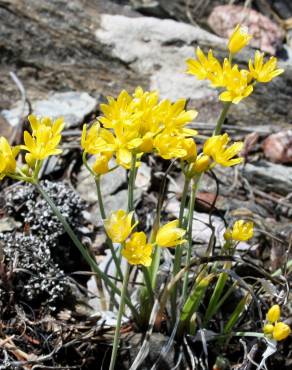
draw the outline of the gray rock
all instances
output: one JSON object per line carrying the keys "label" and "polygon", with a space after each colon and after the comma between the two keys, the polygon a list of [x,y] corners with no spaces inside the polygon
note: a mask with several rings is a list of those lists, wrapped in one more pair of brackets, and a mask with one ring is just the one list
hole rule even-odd
{"label": "gray rock", "polygon": [[[129,18],[124,16],[103,14],[101,17],[101,28],[96,31],[96,36],[99,42],[110,48],[110,53],[115,57],[127,64],[139,74],[146,75],[150,75],[150,89],[159,89],[161,98],[167,98],[174,100],[184,97],[195,100],[197,109],[201,102],[211,101],[213,106],[217,94],[215,90],[209,87],[207,81],[198,81],[192,76],[185,74],[186,67],[185,60],[190,57],[194,57],[194,46],[199,45],[203,47],[207,45],[210,47],[214,46],[223,48],[226,41],[197,27],[167,19],[167,21],[149,17]],[[217,111],[212,118],[217,117]]]}
{"label": "gray rock", "polygon": [[287,194],[292,192],[292,168],[290,167],[279,164],[275,164],[265,161],[261,161],[255,164],[246,164],[244,168],[244,175],[251,184],[255,184],[261,187],[262,190],[267,191],[271,191],[282,194]]}
{"label": "gray rock", "polygon": [[[49,94],[48,98],[44,100],[39,100],[32,102],[32,113],[41,116],[47,116],[54,119],[58,117],[64,117],[67,128],[76,126],[82,123],[87,115],[93,112],[97,105],[97,101],[86,92],[72,92],[54,93]],[[17,103],[15,107],[10,110],[2,110],[1,115],[9,122],[11,126],[16,126],[19,121],[19,116],[22,110],[22,103]],[[27,104],[23,115],[28,115],[29,109]]]}
{"label": "gray rock", "polygon": [[[83,166],[78,174],[77,181],[77,190],[80,194],[83,199],[90,203],[96,203],[97,199],[96,187],[95,182],[92,176],[88,171],[84,165]],[[101,190],[104,197],[106,197],[114,193],[127,181],[126,174],[126,170],[122,167],[118,167],[117,169],[111,172],[106,174],[101,177]],[[88,160],[90,166],[94,161],[94,156]]]}

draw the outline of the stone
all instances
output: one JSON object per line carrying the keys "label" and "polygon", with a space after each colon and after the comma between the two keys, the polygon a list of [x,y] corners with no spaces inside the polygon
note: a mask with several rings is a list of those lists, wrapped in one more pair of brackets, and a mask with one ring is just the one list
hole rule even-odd
{"label": "stone", "polygon": [[247,27],[249,32],[254,38],[250,41],[250,45],[265,52],[275,55],[278,47],[282,45],[285,34],[282,28],[265,16],[258,12],[250,8],[237,5],[222,5],[214,7],[214,8],[208,19],[208,24],[214,32],[222,37],[228,38],[237,24],[240,24]]}
{"label": "stone", "polygon": [[[77,190],[83,199],[92,204],[96,203],[97,199],[96,187],[95,182],[92,176],[84,165],[83,165],[80,170],[77,177]],[[101,176],[101,191],[103,196],[106,197],[114,193],[127,181],[126,175],[126,171],[123,167],[119,167],[113,171]],[[92,157],[87,161],[90,166],[94,163],[94,157]],[[111,163],[112,167],[115,164]]]}
{"label": "stone", "polygon": [[144,191],[147,191],[148,187],[149,188],[151,180],[151,169],[146,163],[142,162],[139,168],[138,169],[136,177],[135,186],[140,189]]}
{"label": "stone", "polygon": [[[86,92],[79,92],[69,91],[71,92],[57,93],[53,93],[49,94],[48,98],[43,100],[37,100],[32,102],[32,113],[38,116],[48,116],[54,119],[58,117],[63,117],[66,124],[66,128],[76,127],[82,123],[87,115],[93,112],[97,106],[97,100],[92,97]],[[12,126],[16,126],[19,122],[19,117],[23,107],[19,101],[15,107],[9,110],[2,110],[1,114],[10,124]],[[29,108],[27,104],[22,115],[26,116],[29,114]]]}
{"label": "stone", "polygon": [[253,164],[248,162],[244,167],[243,172],[243,176],[246,177],[249,182],[256,185],[260,187],[262,191],[273,192],[286,195],[292,191],[292,168],[290,167],[279,164],[275,164],[265,161],[260,161]]}
{"label": "stone", "polygon": [[[197,243],[208,244],[212,233],[212,231],[209,225],[209,214],[195,211],[193,221],[193,240]],[[225,229],[224,222],[220,218],[216,216],[212,216],[211,219],[212,225],[215,229],[215,235],[218,245],[222,245],[223,241],[223,236]],[[167,202],[165,209],[172,217],[178,218],[179,214],[180,202],[173,198]]]}
{"label": "stone", "polygon": [[208,110],[212,113],[209,119],[214,120],[218,113],[219,108],[216,109],[216,91],[210,87],[206,81],[198,81],[192,76],[185,74],[186,66],[185,61],[187,58],[194,57],[194,46],[198,45],[212,47],[223,48],[225,44],[223,40],[197,27],[167,19],[163,20],[149,17],[141,17],[131,18],[120,15],[113,15],[103,14],[101,17],[101,26],[96,32],[97,40],[106,47],[110,48],[110,52],[113,57],[117,58],[125,63],[138,74],[150,76],[150,89],[158,89],[160,93],[160,97],[175,100],[183,97],[191,99],[196,108],[210,104],[213,108]]}
{"label": "stone", "polygon": [[265,156],[274,162],[279,163],[292,163],[292,130],[285,131],[281,131],[277,133],[271,135],[266,138],[263,143],[263,149]]}

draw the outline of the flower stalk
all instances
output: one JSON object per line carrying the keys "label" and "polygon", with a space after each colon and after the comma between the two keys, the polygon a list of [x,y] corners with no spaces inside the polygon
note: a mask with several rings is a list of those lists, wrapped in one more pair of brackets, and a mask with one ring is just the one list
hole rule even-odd
{"label": "flower stalk", "polygon": [[[68,223],[52,200],[46,192],[39,184],[38,182],[34,182],[33,184],[41,195],[49,205],[56,216],[62,224],[65,230],[75,245],[79,250],[85,260],[92,269],[97,275],[101,279],[105,282],[105,284],[109,286],[111,290],[115,292],[115,294],[121,295],[121,292],[105,273],[100,269],[96,263],[92,258],[89,253],[82,244],[71,227]],[[134,317],[138,318],[138,313],[136,309],[133,305],[130,299],[127,296],[125,299],[126,303],[130,309]]]}
{"label": "flower stalk", "polygon": [[[187,231],[188,237],[186,261],[186,265],[189,265],[191,259],[192,245],[192,235],[194,211],[197,192],[199,187],[199,183],[202,175],[198,175],[193,178],[192,183],[191,195],[189,207]],[[184,277],[183,288],[182,297],[183,295],[183,302],[184,302],[187,296],[188,280],[188,273],[186,273]]]}
{"label": "flower stalk", "polygon": [[113,346],[109,370],[114,370],[116,361],[117,355],[120,339],[120,331],[122,318],[124,311],[125,306],[125,302],[127,287],[129,278],[130,266],[127,262],[126,270],[124,276],[121,294],[121,296],[118,314],[117,318],[117,322],[115,332]]}

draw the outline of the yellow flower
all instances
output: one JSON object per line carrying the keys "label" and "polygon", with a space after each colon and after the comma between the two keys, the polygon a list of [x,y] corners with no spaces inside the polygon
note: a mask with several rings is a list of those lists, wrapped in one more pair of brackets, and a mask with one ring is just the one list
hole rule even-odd
{"label": "yellow flower", "polygon": [[47,117],[39,119],[32,115],[28,117],[30,122],[32,130],[32,135],[27,131],[24,132],[24,141],[25,145],[21,145],[20,148],[28,151],[30,153],[26,157],[27,162],[29,165],[38,160],[42,160],[52,155],[60,154],[62,150],[57,148],[58,145],[61,139],[61,133],[64,126],[63,118],[59,118],[54,121]]}
{"label": "yellow flower", "polygon": [[133,102],[133,98],[132,98],[125,89],[119,95],[116,100],[112,97],[107,97],[108,100],[108,104],[101,104],[100,108],[104,115],[104,117],[98,117],[99,121],[103,124],[105,128],[110,128],[115,129],[116,126],[121,124],[125,126],[135,126],[139,124],[138,121],[141,116],[141,112],[137,111]]}
{"label": "yellow flower", "polygon": [[114,134],[110,131],[106,129],[100,129],[100,137],[105,141],[108,148],[114,152],[116,157],[116,162],[120,165],[127,169],[129,169],[131,165],[131,161],[133,153],[132,151],[139,152],[139,147],[143,141],[139,136],[135,128],[125,127],[120,123],[116,125],[114,130]]}
{"label": "yellow flower", "polygon": [[273,305],[269,310],[267,314],[266,319],[271,323],[273,323],[279,320],[280,318],[281,313],[280,306],[278,305]]}
{"label": "yellow flower", "polygon": [[133,100],[132,104],[136,112],[139,112],[137,123],[139,133],[141,137],[148,134],[154,135],[159,132],[162,127],[161,123],[163,119],[164,112],[162,110],[161,104],[158,104],[158,91],[147,92],[146,90],[145,93],[141,87],[137,87],[133,95]]}
{"label": "yellow flower", "polygon": [[1,180],[7,175],[15,173],[16,169],[16,162],[15,158],[17,155],[19,151],[19,147],[11,147],[6,138],[4,137],[0,137],[0,180]]}
{"label": "yellow flower", "polygon": [[152,260],[151,256],[152,252],[152,244],[147,243],[146,236],[144,232],[136,232],[132,234],[130,239],[126,242],[122,252],[123,257],[127,259],[128,263],[134,265],[139,265],[150,266]]}
{"label": "yellow flower", "polygon": [[204,154],[211,157],[217,163],[223,166],[227,167],[235,165],[242,162],[244,158],[232,158],[236,155],[242,150],[243,146],[243,142],[236,142],[228,147],[226,146],[230,140],[229,136],[226,133],[222,135],[217,135],[210,138],[206,140],[204,144],[203,151]]}
{"label": "yellow flower", "polygon": [[183,138],[180,136],[172,136],[169,134],[162,133],[162,134],[157,135],[154,141],[154,146],[160,156],[165,159],[180,158],[184,158],[187,154],[187,152],[182,143]]}
{"label": "yellow flower", "polygon": [[249,69],[251,77],[258,81],[259,82],[265,83],[269,82],[274,78],[278,76],[284,72],[284,69],[277,69],[277,58],[275,57],[271,57],[265,64],[264,61],[264,54],[258,51],[255,52],[254,61],[254,65],[251,59],[249,61]]}
{"label": "yellow flower", "polygon": [[226,58],[224,61],[223,74],[222,81],[223,81],[221,86],[226,88],[227,91],[222,92],[218,98],[222,101],[231,102],[237,104],[243,99],[247,97],[251,94],[253,90],[253,86],[248,84],[250,79],[249,72],[245,70],[239,70],[237,65],[231,66],[228,60]]}
{"label": "yellow flower", "polygon": [[107,233],[109,237],[113,242],[120,243],[124,242],[128,237],[134,228],[137,224],[132,225],[133,212],[127,213],[121,209],[111,213],[110,217],[104,221],[104,226]]}
{"label": "yellow flower", "polygon": [[188,67],[187,72],[187,73],[196,76],[197,79],[201,80],[208,79],[212,79],[216,74],[217,76],[218,71],[222,71],[221,65],[219,61],[213,56],[213,54],[212,50],[209,50],[207,58],[204,54],[200,48],[201,47],[197,47],[196,52],[197,59],[191,59],[191,58],[186,61]]}
{"label": "yellow flower", "polygon": [[270,324],[266,324],[265,326],[264,324],[263,331],[265,335],[271,335],[272,335],[272,334],[274,330],[274,325]]}
{"label": "yellow flower", "polygon": [[104,174],[108,172],[109,170],[109,162],[110,158],[107,156],[103,154],[100,154],[96,156],[96,159],[92,167],[93,171],[98,175]]}
{"label": "yellow flower", "polygon": [[101,130],[99,122],[95,122],[95,124],[94,122],[88,131],[87,130],[87,125],[85,124],[84,123],[82,132],[81,141],[81,146],[84,151],[85,152],[91,154],[97,154],[104,151],[111,151],[113,148],[100,136],[100,132]]}
{"label": "yellow flower", "polygon": [[186,154],[183,158],[182,156],[181,159],[191,162],[192,162],[196,161],[197,153],[197,149],[195,141],[191,138],[184,138],[181,143],[182,147],[186,152]]}
{"label": "yellow flower", "polygon": [[160,103],[159,107],[163,117],[161,120],[164,126],[164,133],[171,134],[175,134],[187,136],[193,136],[197,134],[196,130],[188,128],[185,128],[186,125],[195,119],[198,113],[196,110],[192,110],[186,111],[185,108],[186,103],[186,99],[179,99],[173,104],[168,100],[164,100]]}
{"label": "yellow flower", "polygon": [[239,220],[234,223],[233,228],[229,236],[228,231],[227,229],[225,237],[226,240],[231,239],[235,241],[246,241],[252,238],[254,233],[253,226],[253,222],[247,221],[249,222],[245,222],[244,220]]}
{"label": "yellow flower", "polygon": [[179,222],[178,220],[174,220],[162,226],[158,231],[156,238],[156,244],[160,246],[161,247],[174,247],[178,245],[186,242],[186,240],[181,238],[185,235],[186,231],[178,227]]}
{"label": "yellow flower", "polygon": [[62,117],[60,117],[53,121],[48,117],[37,118],[35,115],[29,115],[28,118],[32,131],[33,134],[40,128],[44,126],[50,128],[52,132],[52,136],[60,135],[65,125],[64,120]]}
{"label": "yellow flower", "polygon": [[285,339],[289,336],[291,332],[291,328],[286,324],[282,322],[279,322],[275,324],[273,332],[273,337],[276,341],[280,341]]}
{"label": "yellow flower", "polygon": [[147,132],[142,138],[142,142],[140,146],[139,145],[138,150],[144,153],[148,153],[152,152],[154,145],[154,134],[151,132]]}
{"label": "yellow flower", "polygon": [[239,25],[236,26],[236,27],[229,38],[228,47],[230,53],[234,54],[238,52],[247,45],[252,38],[252,36],[248,34],[247,30],[246,28]]}
{"label": "yellow flower", "polygon": [[209,168],[210,162],[211,161],[209,156],[207,155],[201,154],[192,165],[191,170],[192,173],[201,173],[205,171]]}

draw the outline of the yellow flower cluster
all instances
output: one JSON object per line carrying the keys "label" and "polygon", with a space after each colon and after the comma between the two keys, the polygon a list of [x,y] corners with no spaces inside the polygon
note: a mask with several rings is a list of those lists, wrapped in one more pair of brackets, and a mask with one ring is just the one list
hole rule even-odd
{"label": "yellow flower cluster", "polygon": [[286,324],[280,321],[279,320],[281,315],[281,311],[279,305],[273,305],[269,310],[266,317],[267,322],[264,326],[263,331],[264,333],[267,337],[272,338],[277,341],[280,341],[285,339],[289,336],[291,332],[291,328]]}
{"label": "yellow flower cluster", "polygon": [[[147,242],[147,235],[143,232],[135,232],[131,234],[138,222],[133,224],[133,212],[127,213],[122,209],[112,212],[108,219],[104,220],[105,229],[109,238],[114,242],[124,244],[122,251],[122,255],[126,258],[129,263],[133,265],[139,265],[150,266],[152,260],[153,244]],[[161,247],[174,247],[186,241],[182,239],[186,231],[178,227],[178,220],[174,220],[162,226],[158,231],[155,243],[156,244]]]}
{"label": "yellow flower cluster", "polygon": [[190,154],[195,155],[196,151],[195,143],[190,137],[196,135],[196,131],[186,127],[198,114],[195,110],[185,111],[186,99],[181,99],[172,104],[168,99],[160,101],[156,91],[149,92],[145,92],[139,86],[131,97],[124,89],[116,99],[108,96],[108,104],[102,104],[99,106],[104,116],[98,117],[98,122],[94,123],[88,131],[86,125],[84,125],[82,134],[81,145],[85,153],[96,155],[97,162],[93,169],[97,174],[105,173],[108,168],[107,164],[111,157],[115,154],[116,163],[128,169],[130,168],[133,154],[140,158],[143,153],[155,152],[164,159],[179,158],[187,158]]}
{"label": "yellow flower cluster", "polygon": [[60,142],[61,138],[61,133],[64,127],[64,122],[63,118],[59,118],[54,121],[47,117],[40,119],[33,115],[29,115],[28,120],[29,120],[32,132],[31,134],[27,131],[24,132],[24,141],[25,145],[21,145],[20,148],[29,152],[25,156],[26,161],[31,168],[37,160],[43,160],[49,156],[59,154],[63,151],[57,148]]}
{"label": "yellow flower cluster", "polygon": [[240,69],[237,64],[232,65],[232,55],[238,52],[247,45],[252,37],[247,33],[246,29],[238,25],[235,29],[230,37],[228,42],[229,58],[225,58],[222,64],[214,55],[211,49],[209,51],[207,57],[199,47],[196,49],[196,59],[188,59],[187,64],[188,68],[186,72],[193,75],[200,80],[209,80],[212,87],[226,89],[220,94],[219,99],[226,102],[230,102],[237,104],[243,99],[249,96],[253,91],[254,84],[257,82],[265,83],[270,81],[285,71],[282,69],[277,69],[277,58],[272,57],[265,63],[263,54],[256,50],[253,62],[250,58],[248,65],[249,69]]}
{"label": "yellow flower cluster", "polygon": [[254,233],[254,227],[253,222],[249,221],[239,220],[234,223],[233,228],[232,230],[228,229],[225,231],[224,236],[225,240],[240,241],[246,241],[252,238]]}
{"label": "yellow flower cluster", "polygon": [[61,133],[64,127],[64,122],[62,118],[59,118],[54,121],[47,117],[38,119],[35,115],[30,115],[28,118],[31,128],[31,134],[27,131],[24,132],[24,145],[20,145],[15,147],[11,147],[6,138],[1,136],[0,141],[0,181],[6,176],[12,176],[16,174],[21,177],[23,173],[17,169],[16,157],[21,149],[28,152],[25,156],[25,160],[28,166],[33,170],[37,161],[42,161],[49,156],[59,154],[63,151],[58,148],[61,138]]}

